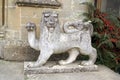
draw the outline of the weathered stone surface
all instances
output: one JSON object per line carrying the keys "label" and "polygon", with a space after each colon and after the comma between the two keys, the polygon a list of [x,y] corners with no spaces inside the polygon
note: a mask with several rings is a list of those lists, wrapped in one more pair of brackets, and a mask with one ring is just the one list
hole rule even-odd
{"label": "weathered stone surface", "polygon": [[58,1],[54,0],[33,0],[35,1],[31,0],[17,0],[16,3],[18,6],[22,6],[33,7],[39,7],[52,8],[57,8],[61,6],[61,5]]}
{"label": "weathered stone surface", "polygon": [[18,61],[31,60],[36,60],[36,59],[37,56],[35,56],[40,54],[37,54],[37,52],[33,50],[29,47],[28,46],[24,47],[14,46],[8,46],[10,47],[5,46],[6,48],[4,50],[4,60],[13,60]]}
{"label": "weathered stone surface", "polygon": [[33,49],[29,47],[29,44],[28,46],[26,42],[18,41],[7,41],[4,48],[4,59],[7,60],[15,60],[19,61],[30,60],[36,60],[36,59],[39,54],[39,52],[34,50]]}
{"label": "weathered stone surface", "polygon": [[[38,28],[39,26],[40,18],[42,17],[41,15],[43,11],[48,10],[54,10],[50,8],[35,8],[31,7],[33,8],[29,7],[17,7],[15,4],[16,0],[9,0],[11,1],[7,0],[9,1],[5,1],[5,4],[7,4],[5,7],[6,11],[5,14],[6,12],[5,17],[6,25],[8,25],[7,29],[6,27],[7,31],[9,31],[11,31],[9,32],[6,34],[9,35],[9,33],[11,32],[12,34],[13,31],[16,32],[20,32],[19,37],[21,37],[21,40],[25,40],[26,39],[22,37],[27,37],[27,35],[24,35],[27,33],[23,33],[23,25],[25,25],[28,21],[32,21],[37,24]],[[78,18],[80,17],[75,15],[80,13],[81,12],[78,12],[82,10],[76,7],[80,7],[78,1],[74,0],[75,1],[71,0],[58,0],[58,3],[59,2],[62,4],[62,8],[56,9],[54,9],[56,12],[57,10],[60,15],[60,21],[61,25],[67,20],[65,19],[69,20]],[[12,37],[14,34],[13,35],[11,34],[10,36],[7,36],[6,35],[6,39],[8,37],[10,38],[11,37],[12,40],[14,38]],[[76,10],[76,13],[72,13],[70,12],[75,12]],[[87,10],[82,9],[85,11]],[[25,1],[23,0],[22,0],[20,1]],[[16,37],[18,36],[17,34]],[[30,0],[26,0],[28,1]]]}
{"label": "weathered stone surface", "polygon": [[[40,19],[42,16],[42,12],[47,11],[53,10],[53,9],[51,8],[44,8],[28,7],[19,7],[15,5],[15,2],[18,0],[6,0],[5,3],[5,25],[6,25],[5,29],[6,33],[5,38],[7,40],[11,40],[12,38],[13,42],[9,45],[10,44],[6,45],[6,50],[4,48],[5,54],[5,59],[8,60],[28,60],[28,59],[32,60],[34,59],[29,56],[29,52],[27,57],[27,53],[25,57],[23,57],[23,53],[22,53],[23,51],[19,51],[19,50],[25,49],[26,51],[26,48],[24,46],[22,49],[19,49],[20,47],[18,45],[14,45],[11,46],[11,45],[15,40],[15,42],[19,42],[20,39],[22,41],[27,40],[27,32],[24,27],[27,22],[32,21],[37,25],[38,28],[39,27]],[[59,9],[54,9],[54,10],[58,12],[60,16],[59,18],[60,22],[60,26],[62,27],[65,22],[69,20],[82,19],[81,17],[83,17],[78,15],[78,14],[82,14],[82,12],[86,11],[85,7],[80,5],[79,2],[86,1],[92,1],[90,0],[79,0],[81,1],[77,0],[55,0],[59,2],[60,2],[62,7],[58,8]],[[57,60],[61,58],[60,57],[64,58],[64,55],[60,56],[62,55],[54,55],[54,60],[57,59]],[[12,57],[13,53],[15,53],[17,50],[12,51],[14,50],[12,49],[16,49],[18,49],[18,51],[20,52],[16,54],[18,54],[18,56]],[[37,28],[37,34],[39,34],[39,29]],[[2,0],[0,2],[0,7],[2,4]],[[1,19],[0,17],[0,23],[1,21],[2,23]],[[9,41],[7,42],[6,40],[6,43],[9,43]],[[9,50],[9,52],[7,52],[8,48]],[[25,0],[21,0],[21,1],[25,1]],[[10,48],[10,46],[12,47],[14,48]],[[52,56],[50,60],[53,58]],[[31,1],[29,0],[27,0],[27,1]],[[38,1],[36,0],[34,0],[34,1]],[[30,48],[29,48],[30,50],[32,49]],[[39,54],[39,52],[36,53]],[[33,53],[32,57],[34,55]],[[31,0],[32,2],[33,0]],[[22,42],[21,44],[23,44]],[[26,47],[28,47],[27,45]],[[0,14],[1,15],[1,12]],[[3,16],[0,16],[1,17]],[[17,58],[18,57],[20,58]],[[14,58],[16,59],[13,59]]]}
{"label": "weathered stone surface", "polygon": [[[38,57],[40,52],[38,51],[33,50],[35,49],[30,48],[30,47],[27,41],[15,40],[7,40],[5,41],[4,42],[4,46],[3,48],[1,44],[0,48],[1,46],[2,50],[1,49],[2,54],[0,55],[4,55],[4,59],[7,60],[23,61],[32,61],[37,60]],[[52,55],[50,59],[49,60],[51,61],[63,59],[65,59],[69,56],[66,54],[60,54],[58,55]],[[3,42],[0,43],[3,44]]]}
{"label": "weathered stone surface", "polygon": [[13,62],[0,60],[0,80],[24,80],[24,74],[23,65],[25,65],[21,62]]}
{"label": "weathered stone surface", "polygon": [[5,37],[5,32],[1,30],[0,31],[0,39],[4,39]]}
{"label": "weathered stone surface", "polygon": [[108,68],[104,66],[100,65],[98,67],[98,71],[90,72],[86,72],[72,73],[61,73],[47,74],[27,74],[25,77],[26,80],[120,80],[120,75],[114,72]]}
{"label": "weathered stone surface", "polygon": [[[47,63],[43,66],[35,68],[30,68],[26,66],[31,62],[24,62],[24,73],[27,74],[45,74],[60,73],[73,73],[78,72],[76,73],[81,72],[91,72],[98,71],[98,66],[96,65],[84,66],[80,65],[79,66],[80,62],[76,62],[71,64],[65,65],[57,65],[57,63],[55,62],[49,62]],[[32,63],[34,63],[33,61]]]}
{"label": "weathered stone surface", "polygon": [[[19,43],[20,37],[21,39],[20,32],[19,31],[11,29],[10,31],[10,29],[5,31],[5,35],[6,43],[10,43],[9,42],[9,40],[12,39],[13,41],[18,40]],[[8,42],[7,41],[8,39]]]}
{"label": "weathered stone surface", "polygon": [[17,32],[20,28],[20,19],[21,21],[20,17],[21,19],[20,13],[21,15],[20,8],[18,7],[12,6],[8,6],[8,11],[7,15],[8,13],[7,17],[8,21],[7,24],[9,27],[8,28],[13,30],[17,30]]}
{"label": "weathered stone surface", "polygon": [[[63,60],[59,61],[59,64],[69,64],[75,61],[78,55],[81,54],[90,56],[89,57],[89,59],[90,60],[81,62],[82,65],[94,65],[95,62],[97,57],[97,53],[96,49],[92,47],[91,42],[91,36],[93,33],[93,28],[92,24],[88,21],[89,22],[84,22],[81,20],[77,20],[70,22],[69,21],[65,23],[62,29],[64,32],[61,31],[59,23],[59,18],[58,16],[59,14],[53,11],[46,11],[42,13],[42,19],[40,23],[41,23],[40,28],[40,35],[39,39],[37,38],[36,37],[36,28],[37,30],[36,24],[32,22],[28,22],[26,25],[26,28],[28,32],[28,41],[30,45],[30,47],[36,50],[40,50],[41,51],[39,56],[38,57],[37,61],[35,63],[29,64],[29,67],[38,67],[44,65],[53,54],[59,54],[64,52],[68,52],[69,53],[69,57],[65,60]],[[73,26],[72,27],[72,28],[69,27]]]}
{"label": "weathered stone surface", "polygon": [[4,46],[4,41],[0,41],[0,58],[4,58],[4,50],[3,52]]}
{"label": "weathered stone surface", "polygon": [[120,80],[120,75],[114,72],[108,68],[104,66],[100,65],[98,67],[98,71],[91,72],[87,72],[71,73],[60,73],[44,74],[30,74],[24,75],[24,69],[23,65],[24,66],[23,62],[13,62],[0,60],[0,80]]}
{"label": "weathered stone surface", "polygon": [[3,3],[2,5],[2,0],[0,0],[0,28],[2,25],[2,20],[3,16],[1,15],[3,15],[2,11],[2,7]]}

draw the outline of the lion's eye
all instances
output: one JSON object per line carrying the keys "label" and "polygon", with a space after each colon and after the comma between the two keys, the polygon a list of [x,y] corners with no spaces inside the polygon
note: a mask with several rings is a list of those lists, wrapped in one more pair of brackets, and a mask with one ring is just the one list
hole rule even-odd
{"label": "lion's eye", "polygon": [[44,17],[49,17],[51,15],[47,14],[44,14]]}
{"label": "lion's eye", "polygon": [[56,14],[51,15],[56,18],[59,16]]}
{"label": "lion's eye", "polygon": [[58,19],[55,19],[55,21],[58,21]]}

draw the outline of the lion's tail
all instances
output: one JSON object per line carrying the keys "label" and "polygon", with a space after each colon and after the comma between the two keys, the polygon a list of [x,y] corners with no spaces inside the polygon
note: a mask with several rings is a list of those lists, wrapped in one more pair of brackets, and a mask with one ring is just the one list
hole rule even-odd
{"label": "lion's tail", "polygon": [[90,31],[90,34],[92,37],[93,33],[93,24],[92,26],[91,21],[87,21],[89,22],[85,22],[85,26],[87,26],[89,31]]}
{"label": "lion's tail", "polygon": [[90,35],[92,36],[93,34],[93,25],[91,24],[89,24]]}

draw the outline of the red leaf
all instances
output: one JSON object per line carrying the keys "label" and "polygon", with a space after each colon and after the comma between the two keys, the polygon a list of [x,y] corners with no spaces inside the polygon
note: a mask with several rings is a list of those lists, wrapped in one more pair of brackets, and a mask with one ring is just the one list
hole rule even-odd
{"label": "red leaf", "polygon": [[111,37],[110,41],[115,43],[116,42],[119,40],[112,38]]}

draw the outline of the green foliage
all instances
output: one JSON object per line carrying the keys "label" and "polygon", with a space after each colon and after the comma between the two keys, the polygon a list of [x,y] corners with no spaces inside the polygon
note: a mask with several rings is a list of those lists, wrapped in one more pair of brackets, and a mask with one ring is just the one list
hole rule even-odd
{"label": "green foliage", "polygon": [[108,19],[114,24],[115,24],[116,27],[120,28],[120,22],[117,17],[117,16],[111,13],[107,14],[110,16],[106,18]]}
{"label": "green foliage", "polygon": [[95,63],[99,64],[102,64],[107,66],[117,72],[118,72],[118,69],[120,69],[120,20],[117,16],[110,13],[109,14],[101,12],[96,8],[95,8],[93,4],[88,2],[84,2],[86,3],[81,3],[87,6],[88,7],[88,11],[87,13],[83,13],[83,14],[86,18],[85,17],[84,21],[93,21],[90,23],[92,23],[94,27],[94,31],[92,39],[92,42],[93,46],[97,49],[97,53],[98,55],[97,62]]}

